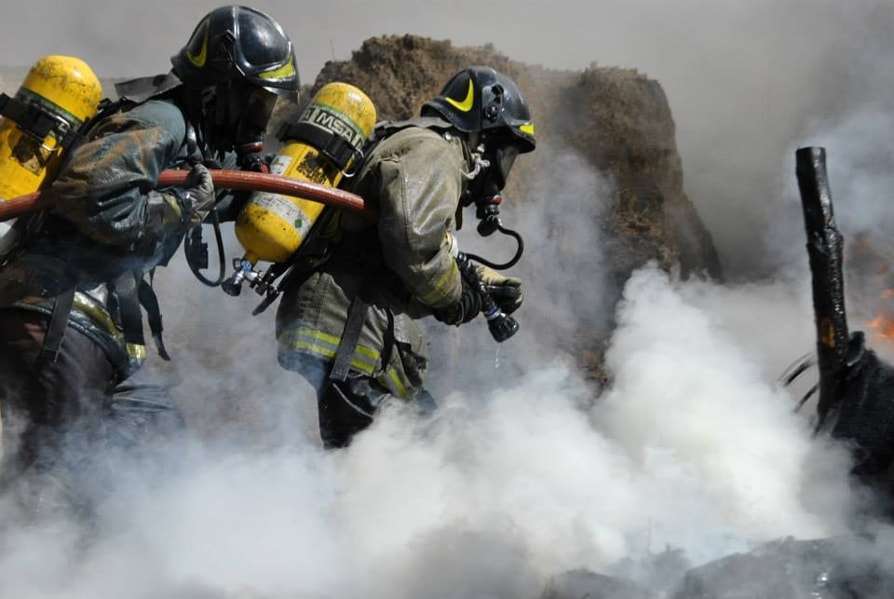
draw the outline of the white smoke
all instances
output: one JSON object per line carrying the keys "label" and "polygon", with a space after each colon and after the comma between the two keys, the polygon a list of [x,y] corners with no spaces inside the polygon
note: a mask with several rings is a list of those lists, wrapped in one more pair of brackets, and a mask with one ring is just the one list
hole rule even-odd
{"label": "white smoke", "polygon": [[[547,176],[519,211],[507,206],[505,223],[520,227],[531,246],[519,271],[530,287],[519,336],[497,350],[480,319],[457,330],[454,359],[433,362],[441,409],[427,421],[396,408],[387,412],[347,450],[324,453],[315,432],[315,405],[309,386],[276,366],[271,311],[258,319],[247,316],[257,299],[247,292],[237,301],[195,286],[180,259],[157,277],[175,363],[150,367],[174,380],[190,429],[186,437],[166,448],[150,466],[114,456],[102,459],[119,473],[116,486],[92,489],[99,500],[94,520],[48,514],[34,519],[8,495],[0,509],[0,596],[35,598],[150,597],[366,597],[379,598],[539,597],[551,576],[576,568],[630,575],[643,585],[659,584],[626,563],[645,562],[666,546],[677,548],[694,565],[782,536],[817,537],[844,531],[853,502],[846,478],[849,463],[841,450],[812,442],[807,415],[793,414],[793,399],[775,383],[782,366],[812,345],[812,319],[804,276],[774,283],[728,286],[702,281],[681,282],[650,265],[635,273],[623,289],[623,300],[614,314],[599,221],[613,201],[614,185],[575,156],[556,154],[562,180]],[[610,380],[598,396],[577,366],[574,340],[616,323],[605,357]],[[467,245],[494,255],[493,241],[479,246]]]}
{"label": "white smoke", "polygon": [[[519,337],[497,351],[480,321],[459,329],[454,364],[434,377],[443,405],[434,420],[421,422],[397,409],[387,413],[348,450],[326,454],[318,448],[310,388],[276,366],[270,312],[258,320],[247,317],[255,297],[234,301],[185,281],[182,262],[158,276],[175,364],[153,366],[177,381],[191,436],[168,448],[149,471],[125,460],[117,465],[122,481],[102,498],[97,521],[47,516],[34,520],[6,496],[0,508],[0,596],[17,598],[170,597],[538,597],[548,577],[576,566],[609,573],[670,544],[697,564],[780,536],[819,537],[844,531],[853,498],[846,482],[847,459],[840,450],[811,440],[807,414],[792,414],[793,398],[775,384],[781,368],[814,344],[801,223],[790,156],[805,128],[829,148],[833,189],[844,234],[887,222],[889,113],[877,106],[854,112],[869,84],[849,88],[838,61],[826,79],[819,74],[832,50],[843,47],[847,58],[861,53],[840,39],[859,31],[867,10],[841,21],[828,18],[829,3],[793,33],[786,25],[807,2],[776,10],[736,8],[732,19],[717,3],[656,3],[568,20],[563,40],[598,39],[600,45],[574,47],[579,65],[563,62],[570,47],[544,35],[553,66],[581,66],[596,56],[605,62],[643,67],[666,86],[676,114],[689,189],[721,246],[727,266],[773,266],[771,282],[725,286],[699,281],[682,283],[648,266],[628,281],[617,316],[606,299],[616,292],[604,275],[601,232],[594,227],[611,198],[611,185],[572,156],[556,154],[562,181],[544,179],[542,197],[563,211],[535,203],[519,218],[507,212],[534,242],[522,268],[530,289]],[[137,17],[181,23],[143,41],[159,46],[138,54],[139,70],[122,64],[119,35],[130,35],[134,4],[84,13],[73,22],[98,35],[85,36],[65,18],[48,21],[17,3],[4,6],[22,31],[52,26],[66,51],[87,56],[105,72],[138,75],[161,69],[208,4],[202,1],[185,17],[173,6],[142,6]],[[568,340],[614,321],[618,322],[605,359],[611,379],[598,399],[569,354]],[[398,22],[388,9],[372,20],[354,18],[355,32],[336,39],[342,56],[364,36],[395,28],[444,37],[464,28],[425,11]],[[459,43],[495,41],[513,56],[539,61],[542,19],[533,18],[527,36],[482,17]],[[318,56],[332,15],[352,14],[356,7],[296,8],[270,2],[297,40],[312,28]],[[806,124],[798,117],[819,106],[822,114],[845,114],[839,121]],[[822,53],[796,54],[816,34],[834,36]],[[22,40],[4,36],[9,56],[20,50]],[[806,106],[801,102],[815,90],[831,90]],[[44,51],[31,46],[19,62]]]}
{"label": "white smoke", "polygon": [[[744,320],[736,307],[754,306],[779,297],[778,288],[755,287],[732,290],[706,283],[678,284],[650,266],[635,274],[627,285],[607,360],[615,381],[594,406],[590,389],[570,364],[543,358],[540,367],[492,392],[451,394],[433,419],[421,421],[399,409],[390,410],[347,450],[324,454],[313,441],[280,438],[273,448],[257,450],[240,443],[189,442],[170,448],[146,475],[124,475],[121,487],[102,500],[99,520],[86,532],[68,520],[23,524],[8,505],[2,513],[6,529],[0,551],[0,597],[342,597],[538,597],[549,575],[577,567],[608,571],[624,558],[643,556],[668,544],[680,548],[697,564],[778,536],[820,537],[842,530],[847,509],[846,460],[834,450],[813,445],[806,422],[792,412],[792,399],[777,387],[754,340],[781,323],[775,318]],[[810,340],[808,312],[796,321],[789,343]],[[820,490],[835,499],[806,507],[802,495]],[[834,464],[817,475],[815,463]],[[293,392],[295,402],[311,399]]]}

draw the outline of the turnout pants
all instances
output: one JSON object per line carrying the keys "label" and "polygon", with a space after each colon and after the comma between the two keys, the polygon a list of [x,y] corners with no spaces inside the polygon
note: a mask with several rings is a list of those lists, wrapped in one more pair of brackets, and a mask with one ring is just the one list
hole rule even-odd
{"label": "turnout pants", "polygon": [[3,471],[1,480],[7,484],[25,472],[41,473],[60,470],[69,474],[83,470],[106,450],[134,450],[160,433],[172,432],[180,427],[180,419],[163,387],[140,382],[136,376],[122,381],[120,375],[101,347],[86,335],[69,326],[55,360],[40,358],[47,327],[47,319],[43,314],[22,310],[0,310],[0,412],[3,418]]}
{"label": "turnout pants", "polygon": [[[298,372],[309,382],[316,392],[320,434],[323,445],[327,450],[347,447],[355,435],[369,427],[373,423],[376,413],[385,405],[390,402],[405,404],[406,400],[395,397],[374,378],[352,371],[344,381],[330,379],[332,366],[330,362],[310,356],[302,356],[301,360],[296,363],[289,364],[289,369]],[[421,415],[433,412],[436,407],[435,401],[425,389],[420,389],[412,402]]]}

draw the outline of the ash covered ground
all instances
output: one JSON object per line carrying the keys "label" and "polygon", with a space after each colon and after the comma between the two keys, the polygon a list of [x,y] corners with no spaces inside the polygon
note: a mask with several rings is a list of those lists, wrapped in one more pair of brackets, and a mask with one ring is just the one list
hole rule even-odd
{"label": "ash covered ground", "polygon": [[[658,2],[596,9],[569,3],[561,23],[546,18],[526,48],[491,30],[437,29],[421,14],[387,4],[378,10],[401,16],[371,32],[352,22],[342,55],[369,34],[398,29],[460,39],[461,45],[403,36],[368,39],[350,59],[326,63],[317,82],[343,78],[367,88],[384,117],[407,117],[454,70],[469,62],[490,62],[511,72],[530,96],[542,142],[534,155],[520,159],[504,220],[524,232],[530,250],[515,272],[529,284],[520,335],[497,349],[480,322],[447,332],[433,321],[431,386],[442,406],[435,418],[422,421],[393,409],[345,452],[319,450],[310,388],[276,366],[272,311],[252,319],[255,297],[230,298],[197,285],[180,260],[158,276],[174,364],[152,363],[148,367],[175,385],[192,434],[166,447],[150,469],[113,455],[101,457],[117,484],[96,486],[101,516],[88,526],[68,517],[28,518],[8,496],[0,506],[0,597],[602,597],[614,599],[633,597],[889,597],[889,525],[867,513],[865,492],[848,480],[849,457],[843,448],[811,437],[811,406],[792,412],[800,389],[780,389],[777,375],[815,343],[804,237],[794,177],[794,148],[810,144],[826,145],[839,224],[847,240],[849,309],[853,329],[889,314],[890,276],[894,118],[890,11],[880,3],[858,2],[844,16],[831,3],[793,2],[782,8],[684,2],[671,9]],[[114,75],[137,75],[70,33],[57,39]],[[110,30],[126,18],[111,8],[99,20],[99,47],[128,53]],[[296,39],[310,18],[282,4],[266,3]],[[477,239],[470,226],[461,240],[465,247],[502,256],[511,248]],[[154,63],[159,68],[188,31],[168,26],[160,36],[172,38]],[[21,71],[0,74],[4,92],[14,89]],[[869,340],[885,357],[894,355],[883,334]],[[577,17],[591,38],[562,29]],[[480,45],[489,41],[532,66]],[[338,5],[329,10],[362,15],[363,8]],[[854,588],[839,588],[841,579],[865,581]],[[591,60],[627,68],[583,67]],[[561,62],[561,45],[577,62]]]}

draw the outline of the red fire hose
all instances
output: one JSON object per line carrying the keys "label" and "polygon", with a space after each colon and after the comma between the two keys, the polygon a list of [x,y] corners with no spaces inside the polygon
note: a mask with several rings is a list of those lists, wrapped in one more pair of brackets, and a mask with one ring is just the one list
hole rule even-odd
{"label": "red fire hose", "polygon": [[[309,182],[292,179],[280,175],[230,170],[210,170],[215,189],[228,189],[236,191],[257,191],[291,196],[313,201],[367,215],[371,218],[374,214],[361,197],[345,191]],[[0,223],[23,215],[52,207],[48,202],[42,201],[40,191],[4,201],[0,201]],[[159,188],[184,185],[189,172],[184,170],[167,170],[160,173],[158,184]]]}

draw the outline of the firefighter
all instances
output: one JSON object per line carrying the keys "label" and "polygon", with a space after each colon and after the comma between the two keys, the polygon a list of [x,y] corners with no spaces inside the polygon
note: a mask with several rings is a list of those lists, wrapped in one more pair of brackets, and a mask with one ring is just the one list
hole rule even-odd
{"label": "firefighter", "polygon": [[[146,356],[142,321],[144,310],[161,356],[167,358],[161,338],[161,314],[147,275],[154,267],[166,265],[188,229],[201,222],[214,206],[215,191],[205,162],[237,154],[243,167],[253,168],[258,160],[261,139],[278,95],[296,94],[299,84],[292,43],[279,24],[261,11],[228,5],[212,11],[201,20],[186,45],[172,59],[173,69],[167,74],[127,82],[117,87],[121,100],[89,122],[80,138],[73,143],[54,181],[43,190],[54,206],[41,215],[16,223],[17,243],[0,261],[0,397],[6,422],[22,424],[13,467],[7,463],[6,473],[28,469],[47,470],[68,457],[73,443],[86,440],[101,427],[100,441],[132,443],[155,426],[177,419],[165,390],[141,379],[136,372]],[[159,171],[171,168],[191,168],[186,187],[155,189]]]}
{"label": "firefighter", "polygon": [[[368,200],[379,215],[376,224],[347,214],[339,215],[337,241],[329,241],[326,262],[309,269],[297,269],[286,285],[277,316],[278,357],[282,367],[302,374],[317,391],[320,432],[325,448],[348,446],[353,435],[370,425],[378,409],[394,398],[423,405],[433,403],[423,387],[427,361],[424,336],[416,320],[431,314],[446,324],[459,325],[473,319],[480,310],[480,295],[462,277],[457,265],[456,218],[462,207],[494,197],[504,186],[517,155],[535,149],[534,129],[527,105],[514,81],[491,68],[474,66],[455,74],[439,95],[424,105],[420,118],[380,125],[349,189]],[[478,266],[480,275],[505,313],[516,311],[523,299],[521,281]]]}

